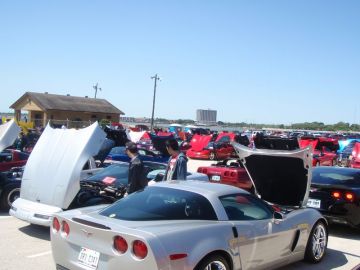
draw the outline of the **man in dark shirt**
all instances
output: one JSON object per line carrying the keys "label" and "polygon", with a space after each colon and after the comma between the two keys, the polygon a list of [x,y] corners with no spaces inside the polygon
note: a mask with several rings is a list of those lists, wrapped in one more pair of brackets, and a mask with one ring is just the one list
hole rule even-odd
{"label": "man in dark shirt", "polygon": [[143,162],[139,159],[137,146],[136,144],[132,142],[128,142],[127,144],[126,142],[126,153],[130,158],[129,170],[128,177],[128,181],[127,194],[130,194],[137,191],[142,189],[148,185],[148,181],[146,177]]}

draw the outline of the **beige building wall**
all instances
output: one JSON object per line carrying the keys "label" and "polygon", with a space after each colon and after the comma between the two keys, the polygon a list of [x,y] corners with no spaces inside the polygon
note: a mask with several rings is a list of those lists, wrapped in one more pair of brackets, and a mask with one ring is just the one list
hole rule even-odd
{"label": "beige building wall", "polygon": [[15,116],[20,118],[21,111],[28,111],[28,122],[34,122],[36,126],[46,126],[47,122],[51,121],[55,124],[64,124],[75,121],[82,122],[92,122],[99,121],[103,119],[108,120],[112,122],[120,122],[120,114],[111,114],[103,113],[99,112],[99,113],[69,111],[65,111],[53,110],[44,111],[31,99],[27,98],[22,101],[18,104],[15,109]]}

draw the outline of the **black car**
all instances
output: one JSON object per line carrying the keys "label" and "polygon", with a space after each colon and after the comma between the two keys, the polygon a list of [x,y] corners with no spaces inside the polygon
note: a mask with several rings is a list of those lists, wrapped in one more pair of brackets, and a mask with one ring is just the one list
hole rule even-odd
{"label": "black car", "polygon": [[[123,162],[115,162],[93,175],[80,181],[80,190],[69,208],[76,208],[106,203],[112,203],[124,196],[128,183],[128,179],[129,163]],[[149,181],[154,179],[155,175],[152,173],[156,170],[165,170],[167,165],[168,164],[154,162],[144,161],[145,174],[147,175]]]}
{"label": "black car", "polygon": [[311,188],[307,205],[312,208],[316,208],[327,218],[329,222],[349,225],[355,227],[360,228],[360,170],[356,169],[339,167],[315,167],[312,172],[312,177]]}
{"label": "black car", "polygon": [[20,195],[21,179],[22,177],[23,167],[14,167],[9,171],[0,173],[0,209],[3,210],[9,210],[11,206],[11,205]]}

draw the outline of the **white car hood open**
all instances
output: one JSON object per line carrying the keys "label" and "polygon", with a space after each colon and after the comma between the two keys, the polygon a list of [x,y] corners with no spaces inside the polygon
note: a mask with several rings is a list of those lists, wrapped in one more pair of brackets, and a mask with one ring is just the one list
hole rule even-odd
{"label": "white car hood open", "polygon": [[21,129],[16,123],[14,120],[11,120],[1,125],[0,126],[0,152],[2,151],[9,146],[11,146],[12,145],[19,134],[21,130]]}
{"label": "white car hood open", "polygon": [[142,137],[144,136],[145,132],[146,131],[140,131],[138,132],[130,130],[127,130],[127,136],[129,140],[135,143],[139,142]]}
{"label": "white car hood open", "polygon": [[66,210],[80,189],[80,175],[83,167],[89,158],[97,154],[106,136],[105,132],[99,127],[97,123],[94,124],[86,128],[77,130],[73,129],[54,129],[48,125],[36,144],[28,160],[23,174],[20,197],[32,201],[59,207]]}
{"label": "white car hood open", "polygon": [[311,149],[307,148],[294,150],[279,150],[257,149],[251,149],[236,143],[232,143],[251,179],[254,185],[256,194],[264,200],[279,205],[291,207],[301,207],[305,206],[308,198],[310,188],[312,160]]}

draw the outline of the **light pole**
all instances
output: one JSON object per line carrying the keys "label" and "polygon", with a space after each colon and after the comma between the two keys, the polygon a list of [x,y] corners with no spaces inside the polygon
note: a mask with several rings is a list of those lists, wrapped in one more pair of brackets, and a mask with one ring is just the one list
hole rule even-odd
{"label": "light pole", "polygon": [[100,91],[103,89],[99,87],[98,88],[98,83],[95,83],[97,84],[92,87],[95,89],[95,100],[96,98],[98,89]]}
{"label": "light pole", "polygon": [[155,76],[152,76],[151,79],[154,79],[154,90],[153,101],[152,112],[151,121],[150,132],[153,131],[154,120],[154,116],[155,102],[156,93],[157,81],[160,80],[160,79],[156,73]]}

